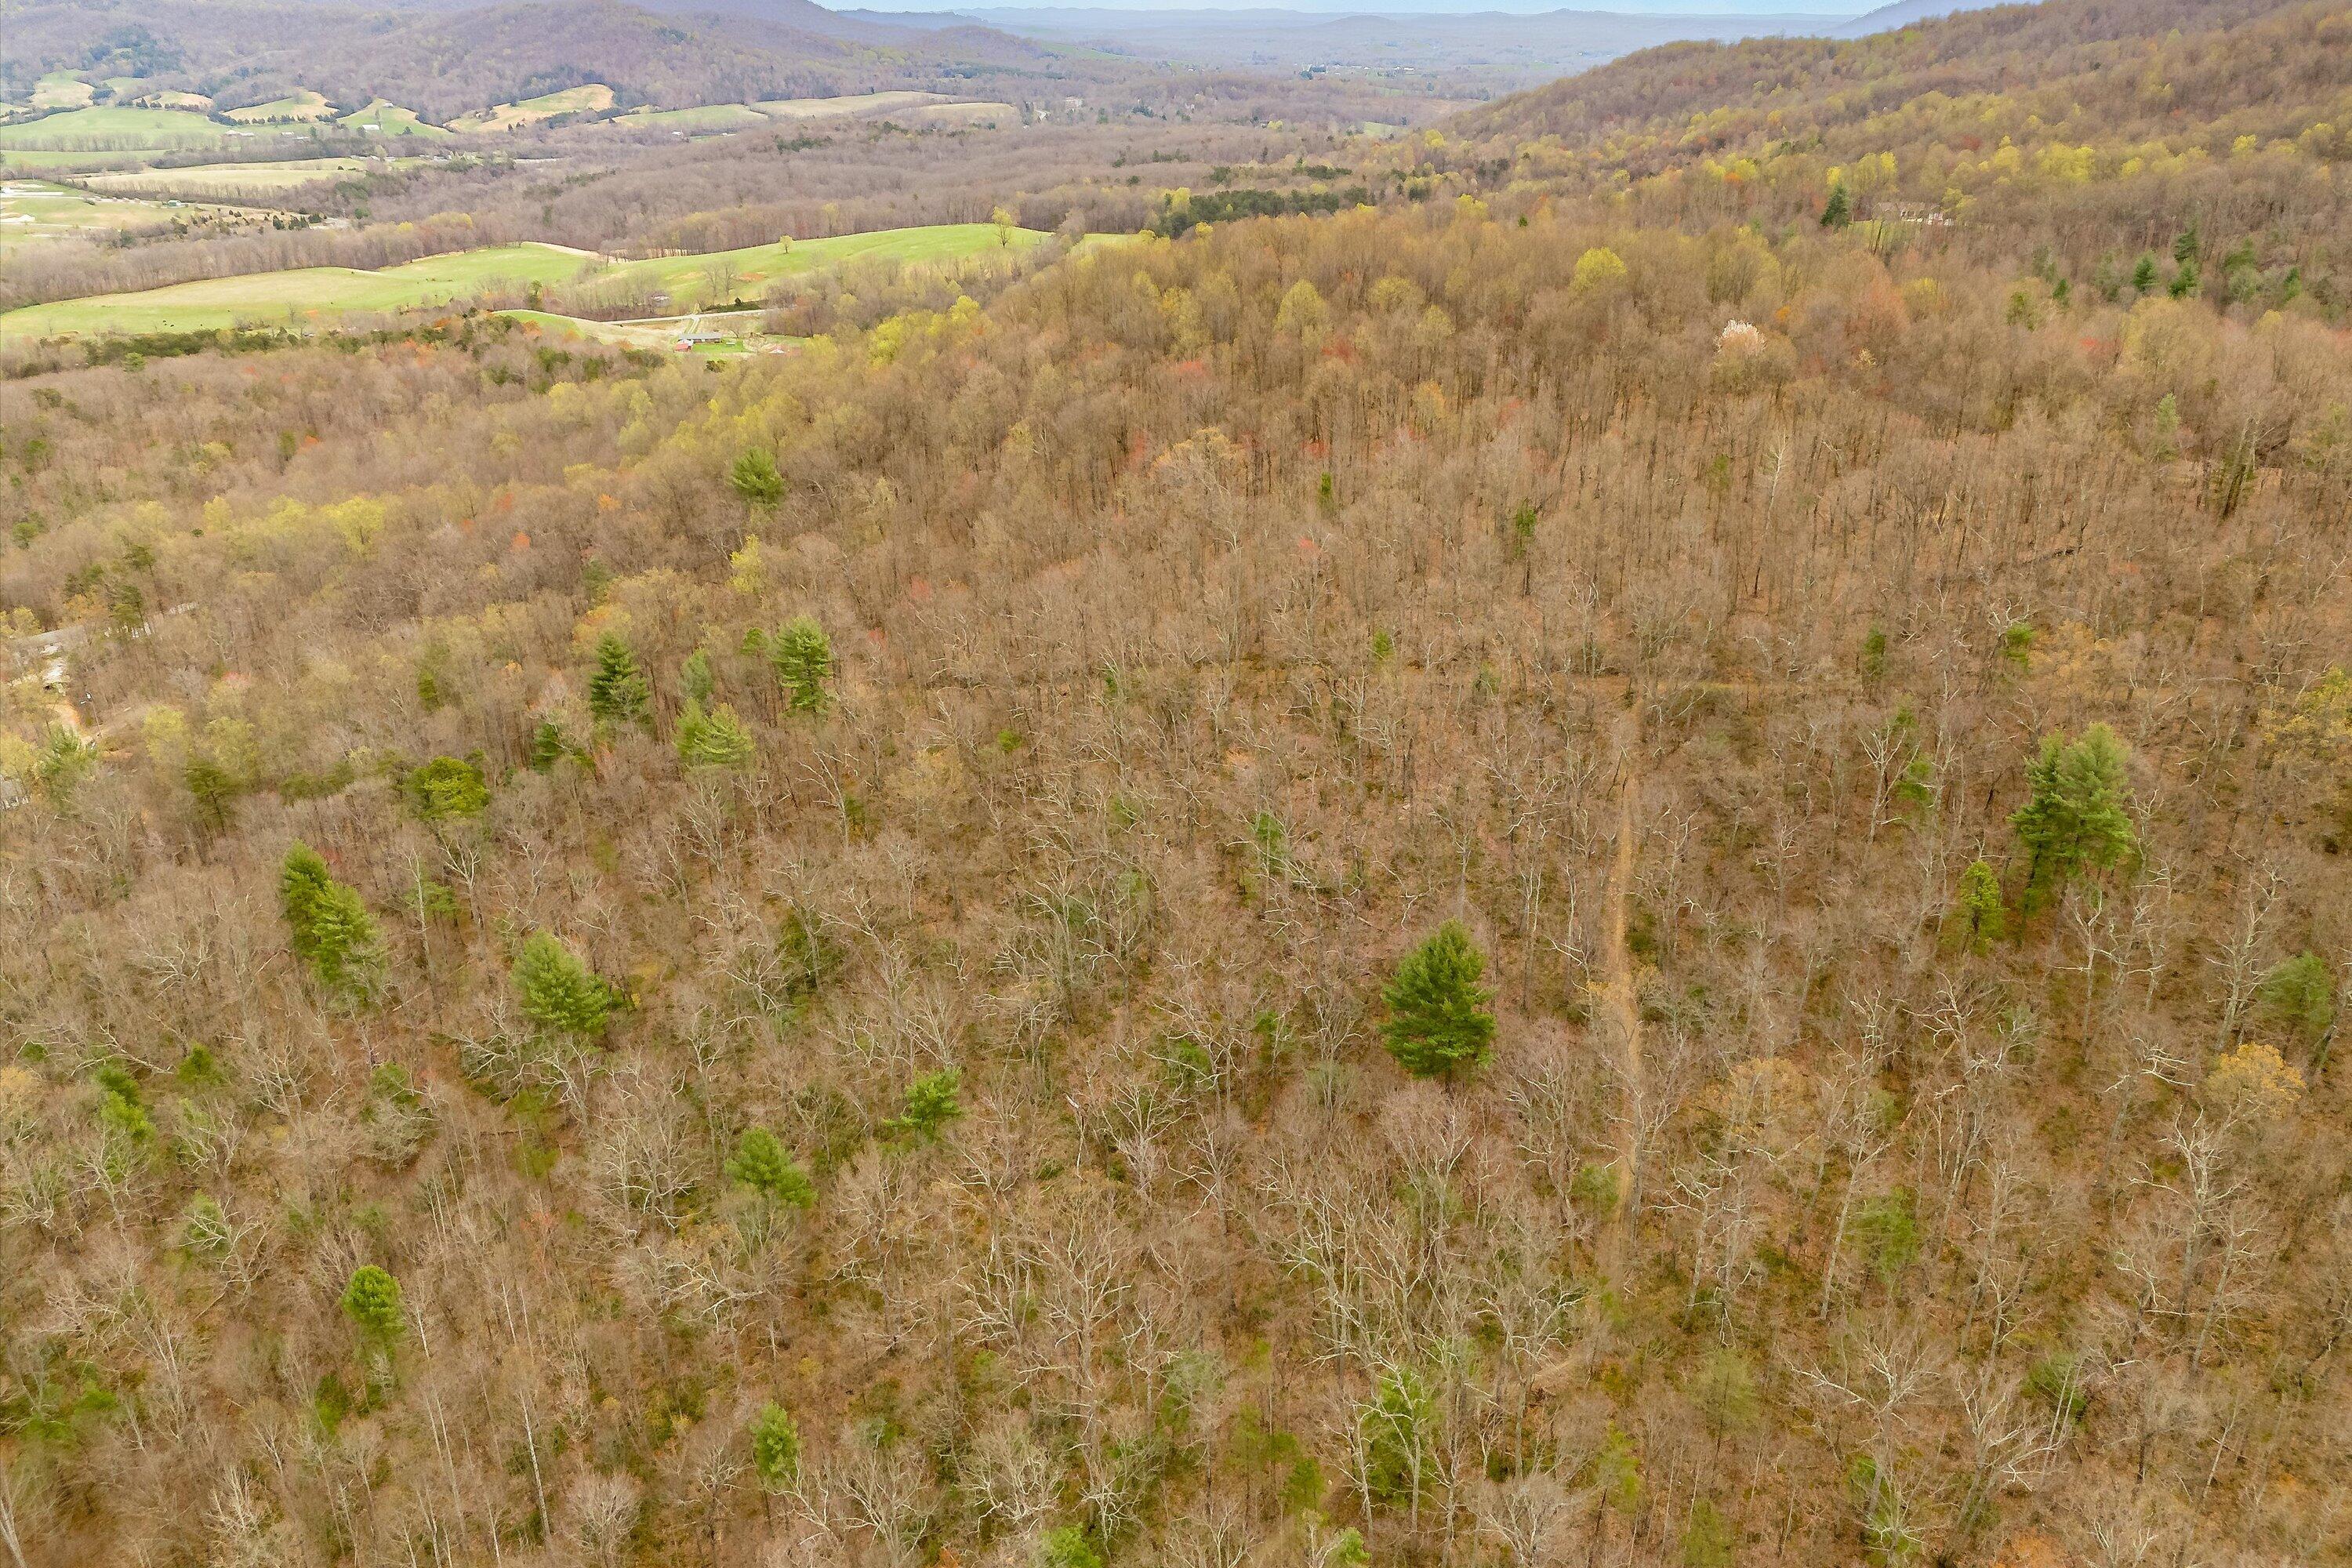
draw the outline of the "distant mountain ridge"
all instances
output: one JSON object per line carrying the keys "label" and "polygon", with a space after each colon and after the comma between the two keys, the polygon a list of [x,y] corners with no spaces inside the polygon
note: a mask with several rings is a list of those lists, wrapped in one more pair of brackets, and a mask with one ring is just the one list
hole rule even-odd
{"label": "distant mountain ridge", "polygon": [[1882,6],[1830,31],[1827,36],[1842,39],[1857,38],[1954,15],[2017,2],[2013,0],[1898,0],[1894,4]]}
{"label": "distant mountain ridge", "polygon": [[270,100],[302,87],[355,107],[377,97],[414,109],[435,122],[490,105],[594,81],[614,88],[617,106],[676,107],[956,83],[991,68],[1034,72],[1051,65],[1051,50],[977,24],[931,30],[839,15],[803,0],[537,0],[460,7],[416,5],[390,10],[291,0],[47,0],[12,9],[0,34],[0,80],[16,87],[51,70],[78,68],[110,39],[137,38],[153,88],[201,91],[226,108]]}

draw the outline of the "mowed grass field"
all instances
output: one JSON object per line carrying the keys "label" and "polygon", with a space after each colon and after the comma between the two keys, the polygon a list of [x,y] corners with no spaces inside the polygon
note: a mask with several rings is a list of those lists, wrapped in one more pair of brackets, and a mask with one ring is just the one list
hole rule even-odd
{"label": "mowed grass field", "polygon": [[769,123],[769,117],[747,104],[721,104],[666,110],[639,109],[630,110],[601,123],[622,128],[658,128],[680,131],[721,131],[751,128]]}
{"label": "mowed grass field", "polygon": [[0,338],[179,331],[209,331],[243,324],[321,326],[348,312],[387,312],[457,301],[495,287],[560,282],[578,273],[589,259],[559,247],[522,244],[426,258],[380,271],[317,268],[202,280],[140,292],[48,303],[0,314]]}
{"label": "mowed grass field", "polygon": [[707,296],[713,277],[729,277],[738,296],[751,298],[773,279],[824,269],[868,257],[916,264],[939,263],[987,253],[1006,245],[1024,249],[1048,237],[1044,232],[971,224],[908,228],[681,257],[607,263],[558,247],[524,243],[427,258],[379,271],[319,268],[203,280],[140,292],[52,302],[0,314],[0,339],[174,331],[209,331],[243,324],[327,327],[346,312],[387,312],[451,304],[488,292],[596,280],[647,284],[657,289]]}
{"label": "mowed grass field", "polygon": [[37,109],[77,109],[91,105],[95,92],[90,85],[69,71],[53,71],[39,79],[31,96],[31,106]]}
{"label": "mowed grass field", "polygon": [[226,118],[242,124],[256,124],[287,121],[310,121],[333,120],[338,113],[322,95],[311,89],[299,89],[294,93],[277,100],[225,111]]}
{"label": "mowed grass field", "polygon": [[346,128],[387,137],[408,136],[430,141],[449,139],[453,133],[445,128],[424,121],[415,110],[377,97],[363,108],[343,117],[340,122]]}
{"label": "mowed grass field", "polygon": [[231,131],[196,113],[163,109],[110,106],[75,110],[37,120],[0,126],[0,150],[155,150],[229,145]]}
{"label": "mowed grass field", "polygon": [[174,216],[187,216],[198,209],[169,207],[158,202],[116,197],[98,198],[79,190],[33,180],[0,179],[0,247],[60,237],[170,222]]}
{"label": "mowed grass field", "polygon": [[[103,174],[87,177],[85,184],[96,190],[169,191],[174,195],[215,195],[275,194],[368,173],[370,161],[351,157],[331,157],[263,163],[206,164]],[[419,160],[391,160],[394,166],[403,166]]]}
{"label": "mowed grass field", "polygon": [[464,115],[451,121],[449,130],[465,133],[484,133],[502,132],[541,122],[567,114],[601,112],[610,109],[614,100],[614,89],[602,83],[592,83]]}

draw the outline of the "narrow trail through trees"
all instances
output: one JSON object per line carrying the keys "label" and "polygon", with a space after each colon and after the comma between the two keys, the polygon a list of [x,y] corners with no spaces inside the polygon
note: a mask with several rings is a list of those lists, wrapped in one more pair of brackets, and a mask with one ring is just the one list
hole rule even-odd
{"label": "narrow trail through trees", "polygon": [[1634,1193],[1638,1172],[1643,1074],[1639,999],[1628,939],[1628,909],[1637,858],[1635,805],[1641,785],[1638,760],[1640,742],[1639,701],[1629,703],[1617,727],[1619,791],[1616,843],[1605,911],[1603,1000],[1616,1025],[1617,1065],[1623,1100],[1620,1123],[1619,1177],[1612,1218],[1622,1216]]}

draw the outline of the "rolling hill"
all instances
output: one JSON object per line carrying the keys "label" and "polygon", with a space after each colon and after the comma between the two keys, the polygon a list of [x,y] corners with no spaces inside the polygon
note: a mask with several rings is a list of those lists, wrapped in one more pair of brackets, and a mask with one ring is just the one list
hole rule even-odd
{"label": "rolling hill", "polygon": [[263,0],[45,0],[13,9],[0,35],[0,85],[25,83],[85,63],[104,39],[138,37],[149,64],[148,90],[188,90],[212,96],[225,113],[257,109],[268,119],[326,112],[309,95],[322,95],[345,113],[380,99],[415,110],[429,124],[597,82],[611,86],[620,107],[680,108],[891,87],[925,88],[966,80],[974,71],[1044,69],[1051,57],[1042,47],[982,27],[933,31],[838,18],[803,0],[730,10],[660,14],[616,0],[540,0],[445,9],[388,9]]}

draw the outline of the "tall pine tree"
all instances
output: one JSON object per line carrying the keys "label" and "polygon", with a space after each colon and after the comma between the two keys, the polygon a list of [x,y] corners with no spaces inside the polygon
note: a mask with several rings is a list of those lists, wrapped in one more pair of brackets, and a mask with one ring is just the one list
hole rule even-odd
{"label": "tall pine tree", "polygon": [[635,655],[616,634],[608,633],[599,639],[596,649],[597,668],[589,682],[589,705],[593,715],[600,721],[613,725],[646,722],[650,708],[650,689]]}
{"label": "tall pine tree", "polygon": [[588,1038],[600,1034],[616,1001],[612,990],[560,941],[547,932],[534,932],[524,943],[513,971],[525,1016],[542,1030]]}
{"label": "tall pine tree", "polygon": [[2010,818],[2029,856],[2027,903],[2038,904],[2083,871],[2113,869],[2137,853],[2137,833],[2126,808],[2126,753],[2121,742],[2105,724],[2095,724],[2074,742],[2049,736],[2028,765],[2029,798]]}
{"label": "tall pine tree", "polygon": [[290,847],[280,868],[280,905],[289,931],[289,944],[324,990],[343,1000],[362,1000],[374,989],[383,963],[378,925],[354,889],[334,880],[320,855],[299,841]]}
{"label": "tall pine tree", "polygon": [[1484,1065],[1489,1057],[1496,1019],[1484,1008],[1494,994],[1480,984],[1486,962],[1461,922],[1449,921],[1402,960],[1382,994],[1391,1014],[1382,1029],[1385,1046],[1400,1065],[1414,1076],[1449,1079]]}

